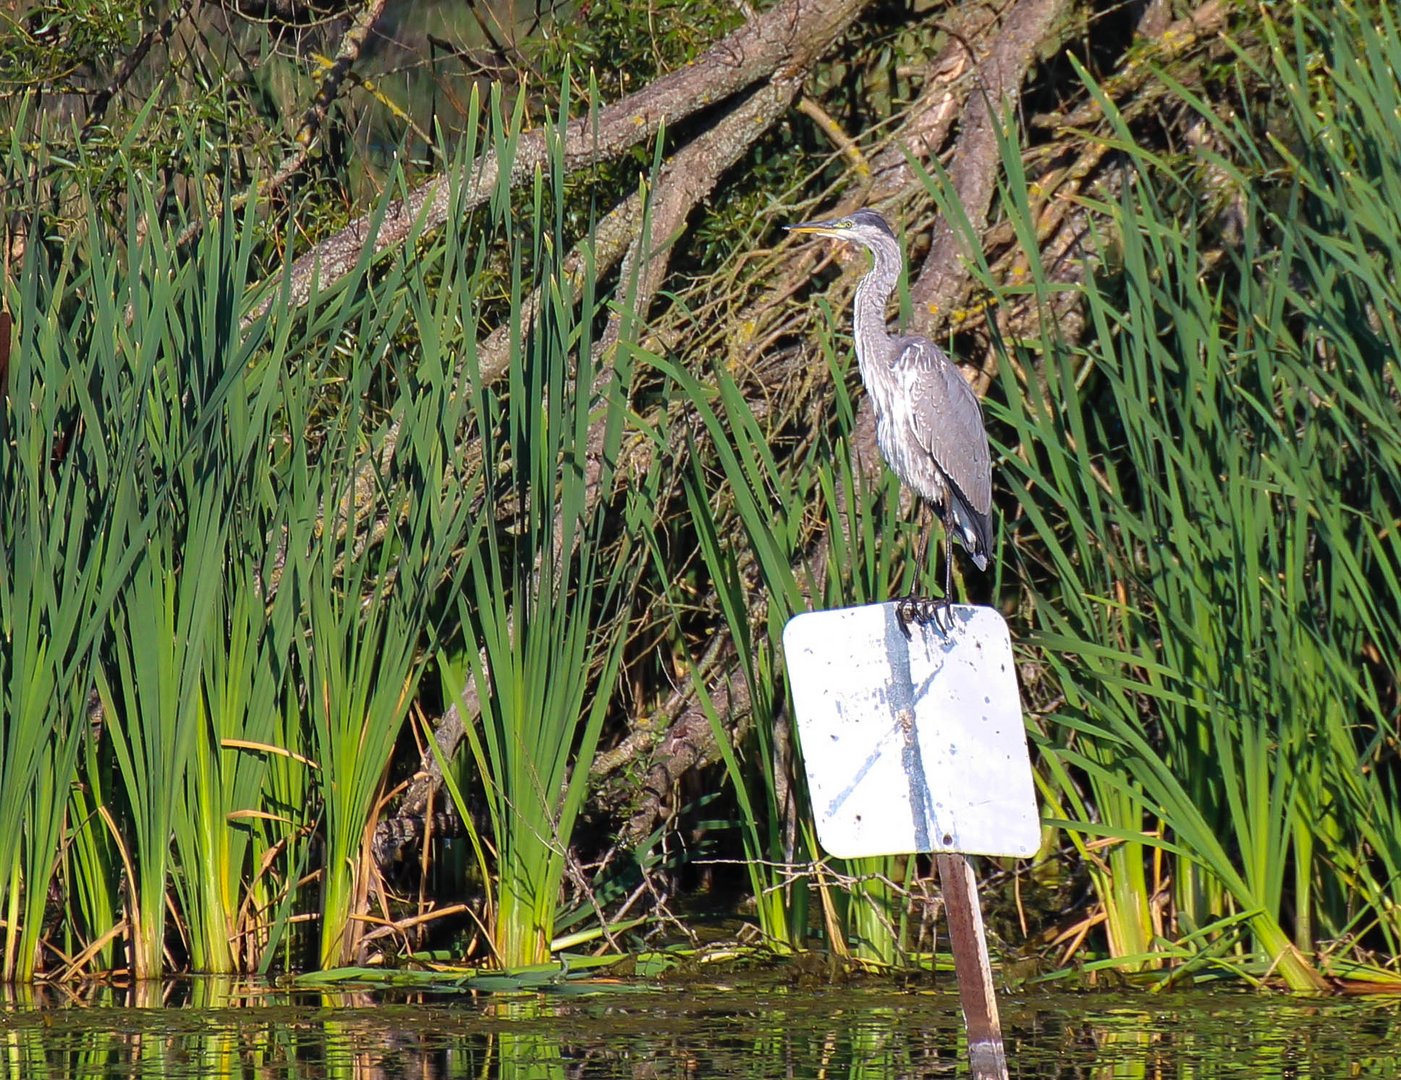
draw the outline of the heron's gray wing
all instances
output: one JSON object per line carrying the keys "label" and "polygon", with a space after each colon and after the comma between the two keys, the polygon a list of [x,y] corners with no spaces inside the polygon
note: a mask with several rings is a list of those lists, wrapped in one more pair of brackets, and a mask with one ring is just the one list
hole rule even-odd
{"label": "heron's gray wing", "polygon": [[986,516],[992,506],[990,453],[980,403],[975,393],[954,364],[937,345],[922,336],[898,339],[899,352],[892,367],[912,407],[911,422],[916,438],[955,485],[973,510]]}

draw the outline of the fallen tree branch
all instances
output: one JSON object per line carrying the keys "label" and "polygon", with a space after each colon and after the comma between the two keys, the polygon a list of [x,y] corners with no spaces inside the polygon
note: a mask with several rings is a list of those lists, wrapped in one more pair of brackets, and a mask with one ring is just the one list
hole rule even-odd
{"label": "fallen tree branch", "polygon": [[[809,41],[834,40],[872,0],[785,0],[735,30],[693,62],[660,78],[633,94],[603,109],[596,115],[571,120],[563,132],[562,153],[567,170],[608,160],[655,136],[664,121],[673,124],[725,99],[762,79],[791,76],[795,58],[806,54]],[[378,229],[371,233],[374,214],[362,215],[297,259],[291,267],[289,306],[301,307],[315,290],[327,290],[354,268],[367,244],[378,254],[405,241],[417,221],[426,231],[445,224],[450,204],[451,177],[440,174],[388,208]],[[468,210],[484,202],[496,187],[502,164],[494,151],[486,151],[467,169],[459,206]],[[524,133],[508,166],[512,187],[522,183],[549,159],[548,131]],[[281,294],[271,289],[268,296],[244,317],[250,322],[259,318]]]}

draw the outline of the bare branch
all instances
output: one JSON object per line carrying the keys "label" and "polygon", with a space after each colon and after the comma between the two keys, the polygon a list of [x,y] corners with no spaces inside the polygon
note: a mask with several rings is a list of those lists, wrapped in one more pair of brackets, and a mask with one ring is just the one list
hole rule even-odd
{"label": "bare branch", "polygon": [[[230,205],[237,210],[254,197],[267,198],[279,191],[304,166],[326,116],[353,64],[359,57],[375,24],[383,13],[388,0],[368,0],[342,38],[337,54],[305,115],[296,136],[298,148],[284,159],[275,172],[264,184],[237,194]],[[197,218],[188,224],[177,239],[177,244],[183,248],[200,233],[207,219]]]}

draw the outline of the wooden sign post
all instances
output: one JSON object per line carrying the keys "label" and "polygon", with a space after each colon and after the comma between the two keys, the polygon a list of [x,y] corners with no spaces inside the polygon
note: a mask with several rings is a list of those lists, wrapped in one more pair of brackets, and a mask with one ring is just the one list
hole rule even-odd
{"label": "wooden sign post", "polygon": [[799,615],[785,627],[784,646],[819,841],[833,855],[844,858],[911,853],[934,853],[940,877],[969,1043],[971,1075],[979,1080],[1006,1080],[1008,1075],[975,880],[965,854],[1029,857],[1040,847],[1040,828],[1008,627],[995,610],[983,607],[953,606],[950,631],[911,623],[908,639],[897,622],[895,602]]}

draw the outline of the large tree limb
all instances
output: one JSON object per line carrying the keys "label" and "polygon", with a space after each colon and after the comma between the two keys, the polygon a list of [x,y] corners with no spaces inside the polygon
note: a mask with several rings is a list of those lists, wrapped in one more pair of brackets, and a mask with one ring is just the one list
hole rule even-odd
{"label": "large tree limb", "polygon": [[[1015,115],[1022,85],[1036,53],[1068,5],[1068,0],[1019,0],[1004,19],[991,51],[978,65],[978,77],[960,121],[960,132],[950,171],[953,188],[975,235],[982,236],[1001,164],[997,126],[1005,109]],[[931,248],[910,290],[915,327],[924,332],[931,332],[942,322],[948,309],[967,286],[968,276],[961,260],[964,242],[942,218],[935,227]]]}

